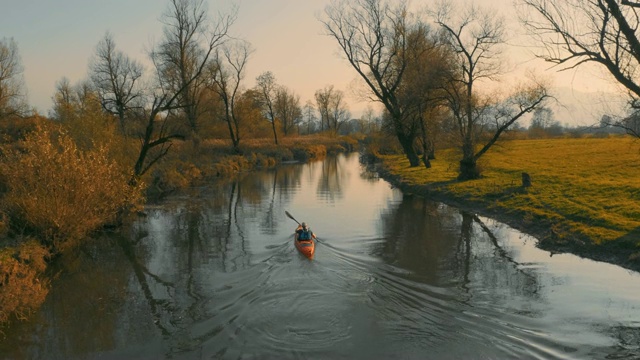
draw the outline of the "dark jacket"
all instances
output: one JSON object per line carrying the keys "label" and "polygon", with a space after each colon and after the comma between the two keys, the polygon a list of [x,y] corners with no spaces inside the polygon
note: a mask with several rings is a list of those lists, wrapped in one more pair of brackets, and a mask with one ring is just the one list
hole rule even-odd
{"label": "dark jacket", "polygon": [[297,234],[297,239],[300,240],[310,240],[314,238],[314,236],[312,230],[309,228],[306,229],[306,231],[301,227],[300,227],[296,230]]}

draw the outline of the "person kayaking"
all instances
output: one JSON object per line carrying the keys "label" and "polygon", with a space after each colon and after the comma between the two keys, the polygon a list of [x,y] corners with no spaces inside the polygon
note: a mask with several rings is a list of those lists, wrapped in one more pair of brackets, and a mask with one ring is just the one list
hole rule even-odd
{"label": "person kayaking", "polygon": [[317,237],[316,236],[310,228],[306,222],[302,222],[298,228],[296,230],[297,235],[297,239],[298,241],[315,239]]}

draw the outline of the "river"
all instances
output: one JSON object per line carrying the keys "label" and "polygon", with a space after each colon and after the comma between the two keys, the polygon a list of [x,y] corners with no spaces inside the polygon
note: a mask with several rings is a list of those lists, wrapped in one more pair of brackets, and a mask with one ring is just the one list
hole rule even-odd
{"label": "river", "polygon": [[[567,254],[551,254],[535,247],[536,240],[501,223],[399,191],[361,166],[355,153],[310,163],[285,165],[276,169],[247,174],[239,179],[191,189],[146,207],[146,214],[118,234],[104,235],[64,261],[64,267],[42,309],[30,321],[10,328],[0,343],[0,357],[8,359],[307,359],[640,359],[640,274]],[[299,221],[308,221],[319,239],[314,260],[305,259],[293,246],[292,236],[296,223],[284,215],[287,210]]]}

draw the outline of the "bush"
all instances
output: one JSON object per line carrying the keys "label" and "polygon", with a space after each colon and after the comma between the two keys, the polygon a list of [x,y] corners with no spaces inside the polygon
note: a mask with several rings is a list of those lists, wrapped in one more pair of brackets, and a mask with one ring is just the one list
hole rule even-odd
{"label": "bush", "polygon": [[237,174],[241,172],[251,170],[252,166],[249,159],[243,156],[237,155],[233,156],[224,156],[213,160],[207,168],[203,170],[205,174],[204,178],[213,179],[211,178],[229,177]]}
{"label": "bush", "polygon": [[0,250],[0,325],[6,324],[12,319],[24,319],[44,302],[49,289],[48,282],[41,277],[46,267],[46,259],[49,252],[35,240],[31,239],[22,242],[18,248],[5,248]]}
{"label": "bush", "polygon": [[277,162],[293,160],[294,156],[291,150],[284,146],[280,145],[268,144],[258,146],[241,146],[241,154],[246,156],[250,156],[254,153],[257,154],[261,154],[264,156],[275,159]]}
{"label": "bush", "polygon": [[[305,145],[299,145],[291,147],[291,151],[293,154],[293,159],[304,162],[308,161],[311,159],[321,159],[325,157],[327,153],[327,148],[323,145],[314,145],[309,144]],[[334,148],[335,147],[340,145],[332,144]]]}
{"label": "bush", "polygon": [[108,157],[108,149],[101,147],[86,151],[80,151],[70,137],[65,133],[53,134],[41,128],[27,136],[18,149],[4,149],[4,156],[1,160],[0,167],[5,179],[6,192],[3,201],[12,229],[28,232],[39,238],[56,253],[76,244],[90,233],[115,221],[122,210],[133,204],[137,204],[140,199],[140,189],[128,185],[129,175]]}
{"label": "bush", "polygon": [[247,157],[250,164],[255,168],[269,168],[273,167],[277,165],[276,159],[267,155],[259,153],[251,153],[251,155]]}
{"label": "bush", "polygon": [[156,167],[151,176],[149,183],[153,185],[147,189],[148,195],[155,196],[171,192],[181,188],[185,188],[189,186],[202,178],[202,171],[192,163],[179,160],[174,160],[173,162]]}

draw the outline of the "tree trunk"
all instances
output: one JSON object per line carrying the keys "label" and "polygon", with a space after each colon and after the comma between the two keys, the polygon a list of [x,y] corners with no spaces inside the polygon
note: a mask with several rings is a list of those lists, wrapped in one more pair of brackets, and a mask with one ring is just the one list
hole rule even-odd
{"label": "tree trunk", "polygon": [[239,135],[235,133],[234,129],[234,125],[233,121],[231,117],[232,115],[227,111],[225,115],[225,120],[227,124],[230,137],[231,142],[232,140],[233,149],[237,151],[239,147]]}
{"label": "tree trunk", "polygon": [[272,122],[272,128],[274,136],[275,145],[278,145],[278,138],[276,128],[275,121],[275,117]]}
{"label": "tree trunk", "polygon": [[423,154],[422,159],[424,164],[427,169],[431,168],[430,158],[428,154],[425,152],[423,152]]}
{"label": "tree trunk", "polygon": [[413,146],[413,138],[402,134],[397,134],[400,143],[409,162],[411,167],[415,167],[420,165],[420,159]]}
{"label": "tree trunk", "polygon": [[427,169],[431,168],[431,164],[430,160],[435,160],[435,147],[432,141],[428,140],[429,139],[424,139],[423,142],[423,157],[422,155],[424,165]]}
{"label": "tree trunk", "polygon": [[430,160],[434,160],[436,159],[435,152],[435,147],[431,141],[430,144],[428,148],[428,159]]}
{"label": "tree trunk", "polygon": [[464,157],[460,162],[460,167],[459,171],[458,180],[467,180],[478,179],[480,176],[480,171],[477,165],[476,159],[472,156],[470,157]]}
{"label": "tree trunk", "polygon": [[[420,117],[420,124],[422,140],[422,157],[424,165],[427,169],[431,168],[430,160],[434,158],[433,155],[433,147],[431,142],[428,136],[424,117]],[[421,113],[425,113],[422,110]]]}
{"label": "tree trunk", "polygon": [[478,179],[480,176],[480,170],[477,165],[477,161],[478,157],[474,153],[474,145],[473,140],[468,133],[463,137],[462,152],[462,158],[460,161],[460,166],[459,171],[458,180],[467,180]]}

